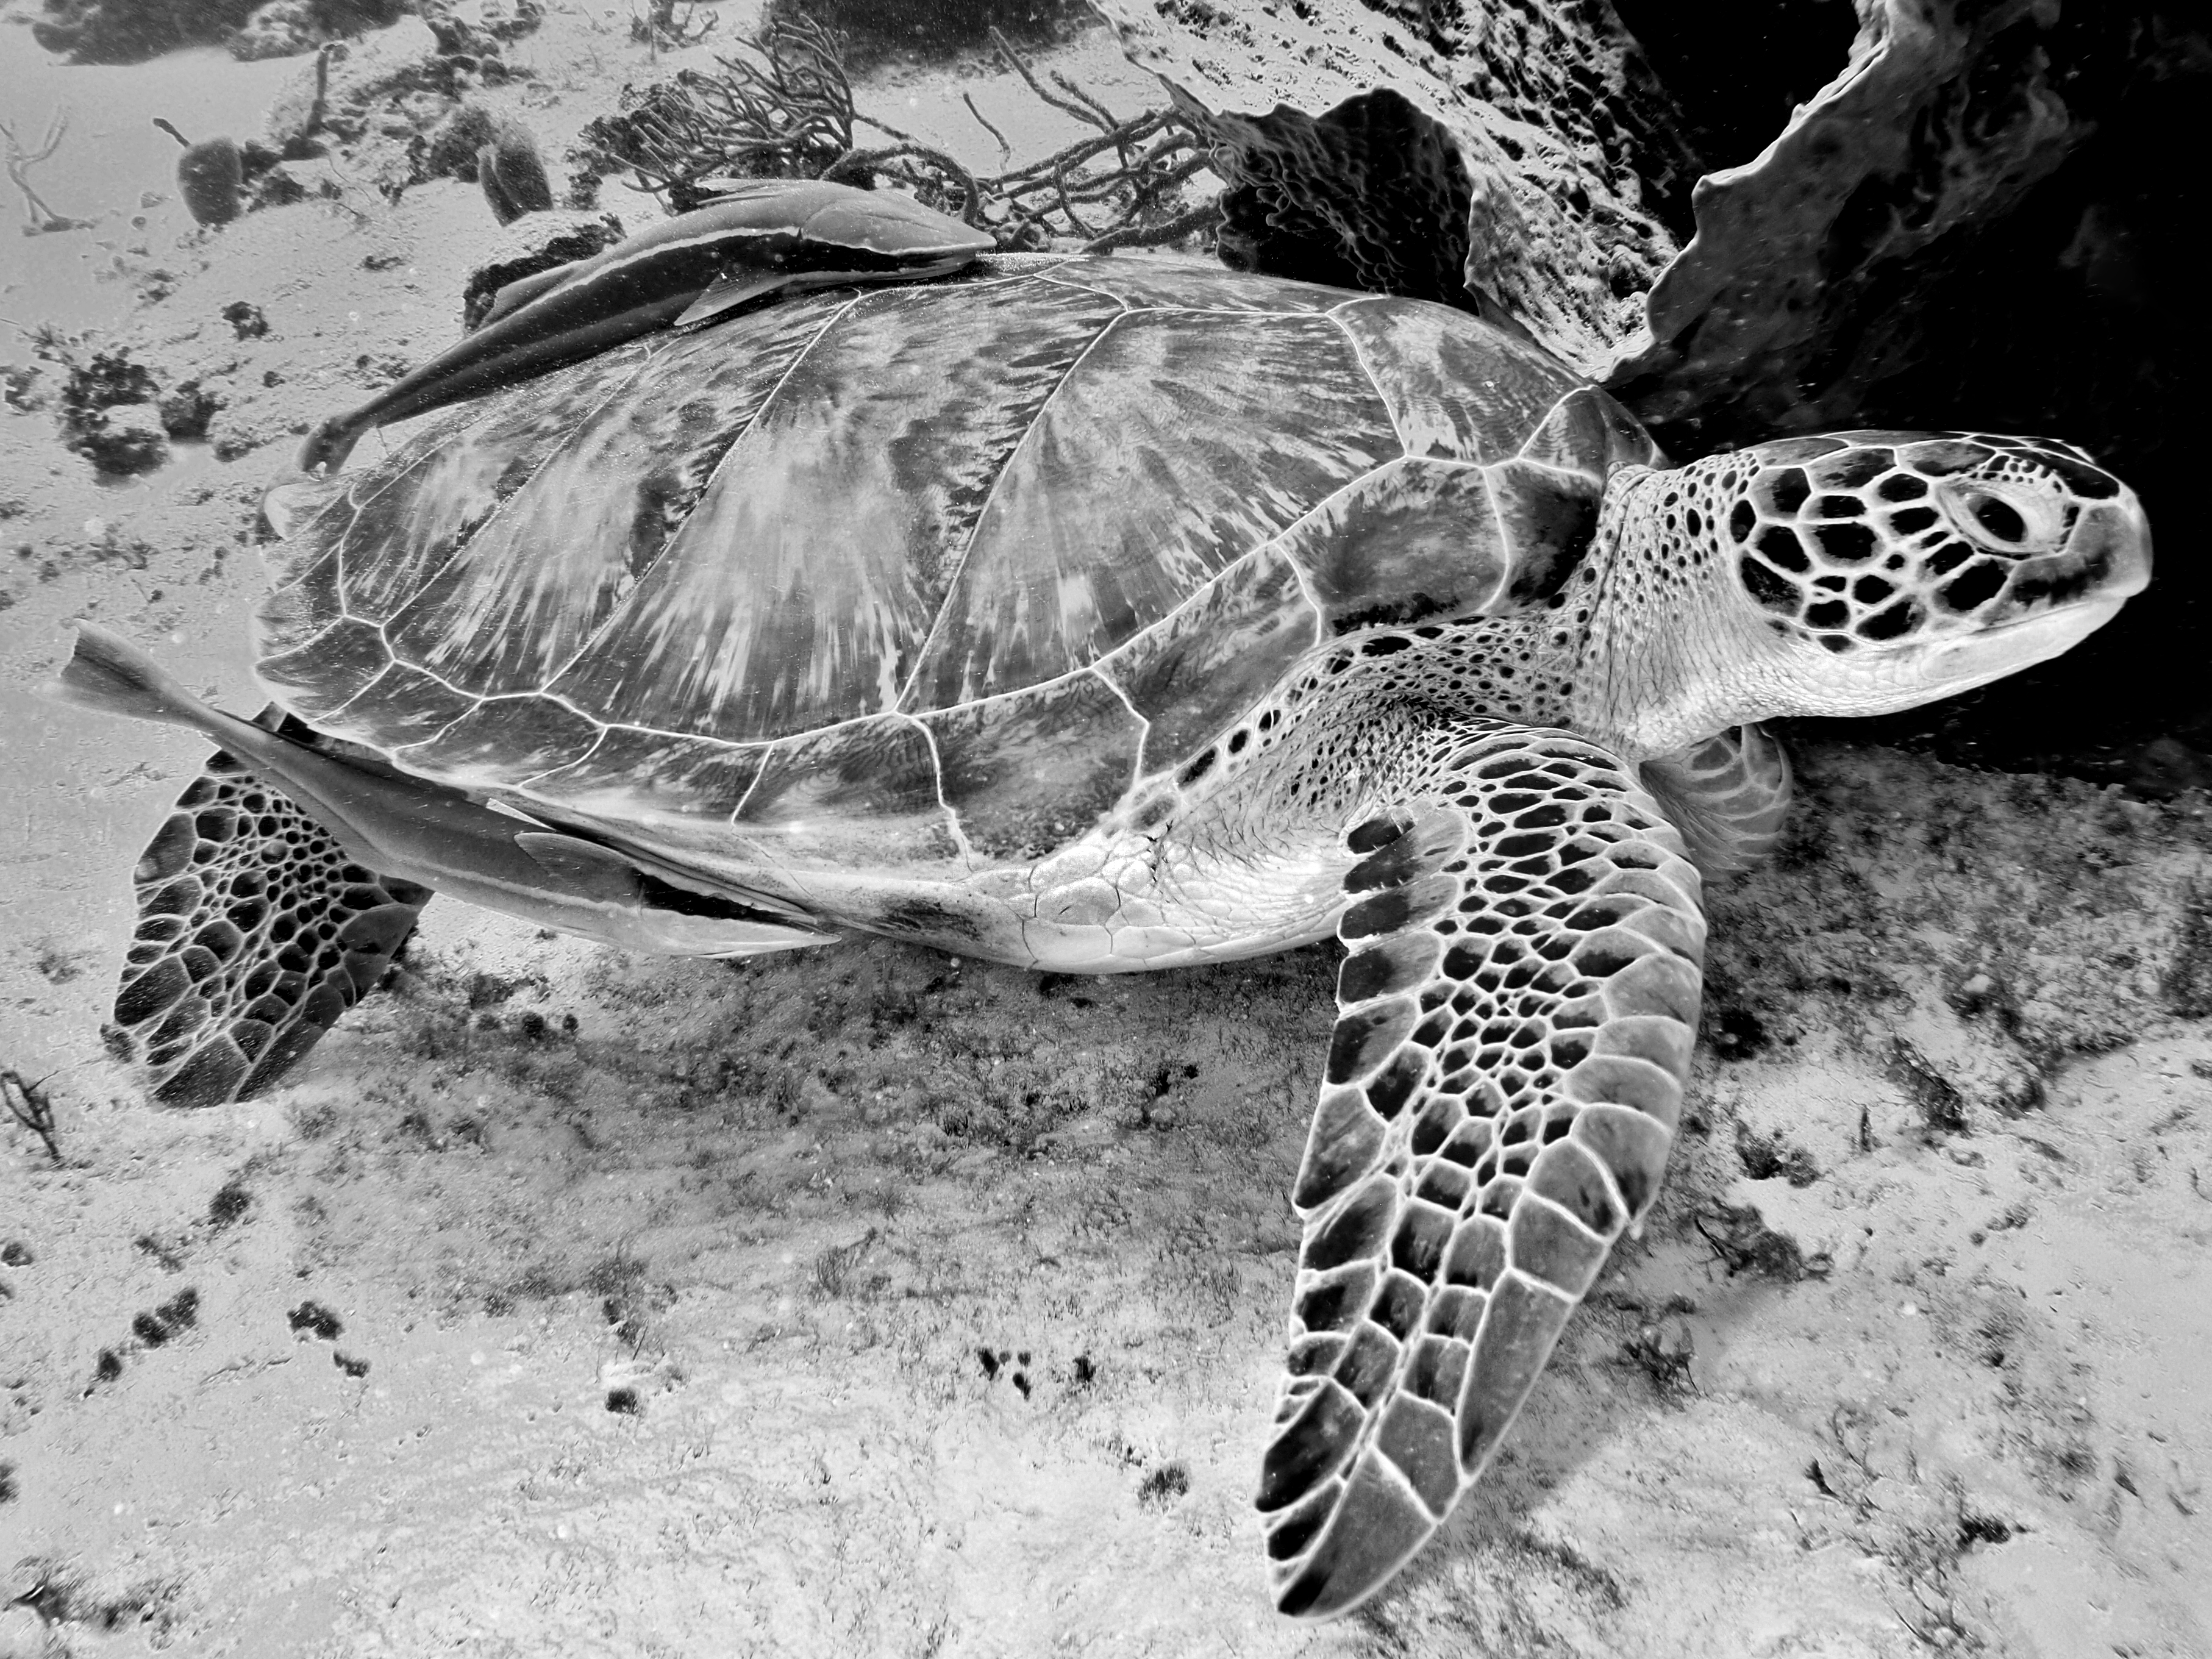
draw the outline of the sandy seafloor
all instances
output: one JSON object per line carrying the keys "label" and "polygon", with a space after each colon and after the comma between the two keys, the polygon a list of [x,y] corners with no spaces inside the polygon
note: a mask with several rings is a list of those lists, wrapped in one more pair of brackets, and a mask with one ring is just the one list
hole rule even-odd
{"label": "sandy seafloor", "polygon": [[[66,97],[78,125],[40,185],[95,230],[0,246],[0,314],[103,325],[168,380],[208,375],[260,447],[227,464],[190,445],[149,478],[104,483],[58,441],[51,413],[0,415],[0,1065],[46,1082],[63,1159],[0,1119],[0,1655],[1438,1654],[2199,1656],[2212,1647],[2212,1028],[2174,1011],[2212,1006],[2205,802],[2142,803],[2076,783],[1964,773],[1885,750],[1811,750],[1795,836],[1778,866],[1716,890],[1707,1029],[1668,1196],[1577,1319],[1495,1473],[1385,1596],[1331,1626],[1280,1620],[1264,1597],[1253,1494],[1297,1243],[1286,1196],[1332,1017],[1333,948],[1174,975],[1060,980],[871,943],[732,966],[629,958],[439,902],[403,972],[268,1098],[194,1114],[154,1109],[98,1038],[131,916],[129,870],[204,750],[190,735],[107,721],[39,700],[80,616],[125,630],[234,708],[252,710],[244,620],[259,585],[254,506],[311,418],[360,398],[359,362],[416,361],[454,337],[459,286],[494,228],[472,188],[440,182],[356,214],[308,203],[198,235],[163,195],[175,151],[143,118],[234,132],[299,64],[54,70],[4,21],[4,118],[33,127]],[[617,12],[561,7],[509,56],[538,74],[490,95],[528,118],[550,154],[648,65]],[[1055,137],[1003,74],[901,69],[864,84],[863,102],[994,161],[952,98],[962,83],[1028,143]],[[1128,108],[1151,96],[1097,34],[1053,58]],[[191,1289],[197,1320],[154,1343],[132,1322]],[[238,300],[260,307],[270,334],[239,341],[219,313]],[[133,306],[146,268],[175,273],[165,299]]]}

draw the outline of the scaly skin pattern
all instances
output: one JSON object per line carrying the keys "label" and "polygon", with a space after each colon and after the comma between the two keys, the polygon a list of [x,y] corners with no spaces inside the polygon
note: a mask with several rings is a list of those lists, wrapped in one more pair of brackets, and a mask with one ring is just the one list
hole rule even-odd
{"label": "scaly skin pattern", "polygon": [[139,919],[106,1036],[112,1048],[146,1066],[157,1099],[186,1105],[252,1094],[282,1073],[383,976],[432,891],[356,865],[321,824],[220,751],[185,792],[141,859],[136,873]]}
{"label": "scaly skin pattern", "polygon": [[1328,1614],[1351,1607],[1397,1571],[1486,1467],[1616,1237],[1644,1216],[1656,1193],[1680,1107],[1696,1021],[1704,934],[1697,876],[1676,834],[1617,758],[1571,733],[1474,720],[1437,730],[1406,757],[1401,803],[1351,825],[1344,847],[1359,858],[1344,878],[1338,1023],[1294,1200],[1304,1223],[1286,1374],[1259,1498],[1278,1605],[1287,1613]]}

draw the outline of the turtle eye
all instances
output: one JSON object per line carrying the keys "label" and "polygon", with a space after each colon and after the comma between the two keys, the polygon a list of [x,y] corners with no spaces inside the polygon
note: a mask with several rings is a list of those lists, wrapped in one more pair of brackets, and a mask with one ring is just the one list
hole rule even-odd
{"label": "turtle eye", "polygon": [[2062,503],[2047,493],[2019,483],[2008,488],[1987,482],[1948,481],[1941,491],[1955,526],[1988,551],[2018,554],[2057,544],[2063,538],[2066,515]]}
{"label": "turtle eye", "polygon": [[2013,507],[1992,497],[1983,497],[1972,502],[1970,510],[1978,525],[1995,539],[2008,544],[2017,544],[2026,538],[2027,523]]}

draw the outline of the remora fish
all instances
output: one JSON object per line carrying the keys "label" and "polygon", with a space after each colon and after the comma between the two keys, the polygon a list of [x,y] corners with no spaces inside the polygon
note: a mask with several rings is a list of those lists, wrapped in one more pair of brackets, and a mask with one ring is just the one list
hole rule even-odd
{"label": "remora fish", "polygon": [[308,436],[298,459],[303,472],[336,471],[366,431],[514,385],[659,329],[696,327],[744,303],[774,293],[828,286],[925,280],[957,269],[994,246],[989,236],[897,194],[811,180],[708,180],[720,192],[708,204],[582,260],[523,278],[503,288],[482,324],[464,340],[349,413],[327,418]]}
{"label": "remora fish", "polygon": [[[661,860],[634,856],[563,830],[520,811],[408,775],[351,745],[318,744],[212,708],[134,644],[94,624],[79,622],[76,647],[50,694],[81,706],[196,729],[211,738],[264,783],[291,798],[368,872],[628,949],[657,954],[741,954],[821,938],[821,927],[696,886],[678,885],[685,875]],[[399,939],[428,894],[412,899]]]}

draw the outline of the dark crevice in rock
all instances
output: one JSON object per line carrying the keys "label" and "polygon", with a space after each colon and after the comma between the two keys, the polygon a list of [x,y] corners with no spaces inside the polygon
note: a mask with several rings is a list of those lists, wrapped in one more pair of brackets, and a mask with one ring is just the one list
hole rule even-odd
{"label": "dark crevice in rock", "polygon": [[[1265,119],[1272,143],[1247,143],[1234,152],[1235,180],[1222,198],[1221,258],[1232,267],[1336,286],[1430,300],[1474,311],[1477,304],[1463,283],[1470,188],[1449,133],[1395,92],[1384,88],[1344,103],[1314,118],[1282,106]],[[1434,235],[1386,240],[1359,234],[1369,217],[1440,228]]]}
{"label": "dark crevice in rock", "polygon": [[1796,106],[1811,100],[1845,64],[1857,25],[1850,0],[1708,0],[1690,7],[1674,0],[1614,0],[1614,9],[1681,115],[1686,137],[1714,170],[1750,163],[1787,125]]}

